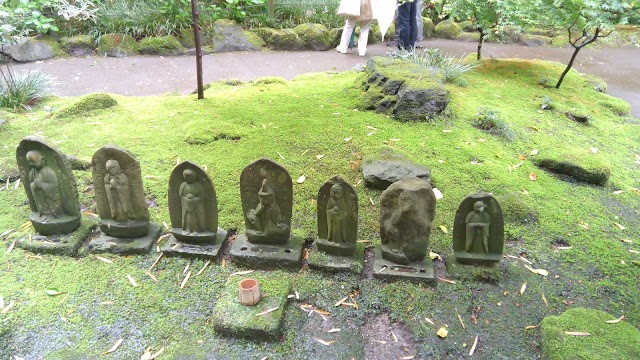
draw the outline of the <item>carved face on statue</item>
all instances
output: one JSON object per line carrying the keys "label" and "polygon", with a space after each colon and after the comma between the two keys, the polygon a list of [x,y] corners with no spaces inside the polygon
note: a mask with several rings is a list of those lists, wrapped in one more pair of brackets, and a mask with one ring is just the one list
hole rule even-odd
{"label": "carved face on statue", "polygon": [[183,177],[186,182],[190,184],[195,182],[197,176],[196,175],[195,171],[194,171],[191,169],[185,169],[183,172]]}
{"label": "carved face on statue", "polygon": [[32,150],[27,153],[26,158],[28,163],[30,167],[37,169],[41,169],[44,166],[45,162],[44,158],[39,152],[35,150]]}
{"label": "carved face on statue", "polygon": [[119,164],[118,161],[114,160],[108,160],[106,163],[106,168],[110,175],[114,176],[119,174],[121,173],[121,169]]}
{"label": "carved face on statue", "polygon": [[338,184],[336,184],[332,186],[330,190],[330,195],[333,199],[338,200],[342,198],[342,187]]}
{"label": "carved face on statue", "polygon": [[476,213],[480,213],[483,212],[485,205],[482,201],[477,201],[474,205],[474,209]]}

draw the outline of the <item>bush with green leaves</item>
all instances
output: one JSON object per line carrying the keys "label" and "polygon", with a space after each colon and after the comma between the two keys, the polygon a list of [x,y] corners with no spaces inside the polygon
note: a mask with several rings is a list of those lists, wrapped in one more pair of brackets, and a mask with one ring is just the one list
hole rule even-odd
{"label": "bush with green leaves", "polygon": [[37,70],[31,70],[15,73],[8,66],[4,69],[0,69],[0,107],[15,109],[28,109],[39,100],[52,94],[52,79],[46,75]]}
{"label": "bush with green leaves", "polygon": [[400,50],[391,54],[392,57],[401,59],[430,68],[437,68],[438,70],[443,76],[446,82],[453,82],[464,74],[473,70],[481,64],[478,62],[466,62],[464,59],[464,55],[459,58],[445,53],[443,54],[441,50],[436,48],[427,48],[422,50],[416,49],[413,51]]}
{"label": "bush with green leaves", "polygon": [[479,108],[478,111],[473,120],[473,126],[479,129],[484,130],[507,141],[513,141],[516,137],[515,133],[502,118],[500,113],[496,110],[485,108]]}

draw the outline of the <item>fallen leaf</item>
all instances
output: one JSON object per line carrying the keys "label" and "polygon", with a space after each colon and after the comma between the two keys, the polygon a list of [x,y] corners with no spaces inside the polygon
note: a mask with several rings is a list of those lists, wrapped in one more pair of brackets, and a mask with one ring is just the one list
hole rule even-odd
{"label": "fallen leaf", "polygon": [[447,226],[441,225],[439,227],[442,231],[443,233],[448,234],[448,231],[446,227]]}
{"label": "fallen leaf", "polygon": [[337,307],[344,303],[349,297],[350,296],[346,296],[335,304],[335,307]]}
{"label": "fallen leaf", "polygon": [[251,273],[255,271],[256,270],[248,270],[244,271],[237,272],[230,274],[230,276],[238,275],[242,275]]}
{"label": "fallen leaf", "polygon": [[539,152],[539,150],[537,149],[533,149],[531,153],[530,152],[530,156],[534,156],[538,154]]}
{"label": "fallen leaf", "polygon": [[256,316],[261,316],[272,312],[277,310],[278,308],[279,307],[274,307],[260,313],[256,314]]}
{"label": "fallen leaf", "polygon": [[521,155],[517,158],[520,160],[526,160],[526,156],[525,155]]}
{"label": "fallen leaf", "polygon": [[386,344],[387,342],[383,340],[378,340],[374,339],[372,340],[381,344]]}
{"label": "fallen leaf", "polygon": [[113,261],[111,260],[100,256],[96,256],[96,260],[97,259],[105,263],[109,264],[113,264]]}
{"label": "fallen leaf", "polygon": [[171,231],[171,229],[165,221],[162,221],[162,223],[166,230]]}
{"label": "fallen leaf", "polygon": [[13,250],[16,244],[16,241],[18,240],[14,240],[9,246],[6,252],[8,254]]}
{"label": "fallen leaf", "polygon": [[191,271],[189,271],[183,280],[181,284],[180,289],[183,289],[186,285],[191,276]]}
{"label": "fallen leaf", "polygon": [[437,335],[442,338],[444,338],[448,335],[448,331],[445,327],[441,327],[437,332]]}
{"label": "fallen leaf", "polygon": [[140,360],[150,360],[151,358],[152,352],[151,354],[150,348],[147,348],[142,355],[141,354]]}
{"label": "fallen leaf", "polygon": [[336,342],[335,340],[327,341],[324,340],[319,338],[314,337],[315,340],[322,344],[326,346],[328,346]]}
{"label": "fallen leaf", "polygon": [[100,305],[111,305],[115,303],[112,301],[103,301],[105,302],[101,302]]}
{"label": "fallen leaf", "polygon": [[314,309],[315,312],[322,315],[328,315],[332,314],[330,312],[319,309]]}
{"label": "fallen leaf", "polygon": [[0,294],[0,309],[3,309],[5,305],[5,303],[3,298]]}
{"label": "fallen leaf", "polygon": [[441,281],[452,284],[456,284],[456,282],[455,281],[443,278],[437,277],[438,280]]}
{"label": "fallen leaf", "polygon": [[124,340],[122,338],[117,341],[116,342],[109,350],[104,353],[105,354],[111,353],[117,350],[120,345],[121,345]]}
{"label": "fallen leaf", "polygon": [[528,176],[531,181],[536,181],[537,179],[537,175],[533,172],[528,175]]}
{"label": "fallen leaf", "polygon": [[469,353],[469,356],[472,356],[476,348],[478,341],[478,335],[476,335],[474,342]]}
{"label": "fallen leaf", "polygon": [[150,360],[153,360],[157,358],[158,356],[164,352],[164,347],[163,347],[151,356]]}
{"label": "fallen leaf", "polygon": [[324,154],[319,154],[321,155],[316,155],[317,160],[318,159],[322,159],[324,156]]}
{"label": "fallen leaf", "polygon": [[429,255],[432,260],[436,259],[436,258],[440,260],[443,260],[442,257],[438,254],[431,251],[430,251]]}
{"label": "fallen leaf", "polygon": [[548,301],[547,300],[543,292],[541,295],[541,297],[547,308],[549,307]]}
{"label": "fallen leaf", "polygon": [[591,334],[587,332],[573,332],[565,331],[565,334],[575,336],[590,336]]}
{"label": "fallen leaf", "polygon": [[633,243],[633,241],[629,239],[621,239],[622,242],[629,243]]}
{"label": "fallen leaf", "polygon": [[606,323],[611,324],[617,323],[623,320],[626,317],[623,315],[618,318],[614,320],[607,320]]}
{"label": "fallen leaf", "polygon": [[625,230],[625,227],[622,225],[618,223],[615,223],[613,224],[621,230]]}
{"label": "fallen leaf", "polygon": [[411,360],[415,358],[415,355],[409,355],[411,356],[406,356],[399,358],[402,360]]}
{"label": "fallen leaf", "polygon": [[297,180],[297,183],[300,184],[302,184],[306,179],[305,175],[300,176]]}
{"label": "fallen leaf", "polygon": [[466,327],[460,315],[461,314],[457,314],[457,316],[464,330],[465,328],[466,330]]}
{"label": "fallen leaf", "polygon": [[539,327],[536,325],[529,325],[531,326],[527,326],[526,325],[525,330],[528,330],[533,329]]}
{"label": "fallen leaf", "polygon": [[454,130],[444,129],[446,130],[442,130],[442,132],[446,133],[450,133]]}
{"label": "fallen leaf", "polygon": [[148,270],[149,271],[151,271],[155,265],[159,262],[163,255],[163,252],[161,252],[157,259],[154,262],[150,267]]}
{"label": "fallen leaf", "polygon": [[524,283],[521,288],[520,291],[521,296],[525,291],[527,287],[527,285],[528,284]]}
{"label": "fallen leaf", "polygon": [[435,196],[436,200],[439,200],[443,198],[443,194],[439,189],[435,188],[432,189],[432,190]]}
{"label": "fallen leaf", "polygon": [[527,265],[525,265],[523,266],[532,272],[536,274],[538,274],[545,277],[549,275],[548,271],[543,269],[535,269]]}
{"label": "fallen leaf", "polygon": [[618,191],[613,191],[612,194],[617,195],[623,193],[623,190],[616,190]]}
{"label": "fallen leaf", "polygon": [[436,325],[435,324],[431,319],[427,318],[425,318],[426,321],[432,325]]}
{"label": "fallen leaf", "polygon": [[285,160],[285,158],[281,153],[277,152],[276,152],[281,159],[284,160]]}
{"label": "fallen leaf", "polygon": [[46,291],[45,289],[45,293],[50,296],[57,296],[63,294],[63,292],[61,292],[55,289],[47,289]]}
{"label": "fallen leaf", "polygon": [[590,147],[592,148],[590,149],[593,154],[596,154],[598,151],[598,149],[594,147]]}
{"label": "fallen leaf", "polygon": [[209,265],[211,261],[209,259],[204,265],[196,274],[196,276],[201,275]]}
{"label": "fallen leaf", "polygon": [[327,331],[329,333],[339,332],[342,330],[339,328],[333,328]]}
{"label": "fallen leaf", "polygon": [[183,273],[182,274],[184,275],[190,267],[191,263],[188,263],[183,270]]}
{"label": "fallen leaf", "polygon": [[629,249],[629,252],[637,254],[640,254],[640,251]]}
{"label": "fallen leaf", "polygon": [[391,332],[391,334],[394,340],[394,342],[398,342],[398,339],[394,332]]}
{"label": "fallen leaf", "polygon": [[131,275],[128,274],[126,275],[128,279],[132,286],[136,287],[138,286],[135,280]]}
{"label": "fallen leaf", "polygon": [[14,302],[13,301],[11,302],[5,307],[0,311],[0,314],[4,314],[9,312],[12,307],[14,306]]}
{"label": "fallen leaf", "polygon": [[402,140],[400,139],[396,138],[392,138],[388,140],[395,142],[400,141]]}
{"label": "fallen leaf", "polygon": [[351,141],[352,138],[350,137],[346,138],[345,137],[344,141],[347,142]]}
{"label": "fallen leaf", "polygon": [[366,135],[368,136],[371,136],[375,134],[376,134],[375,130],[374,132],[370,132]]}
{"label": "fallen leaf", "polygon": [[372,206],[375,206],[375,203],[371,197],[369,197],[370,202]]}

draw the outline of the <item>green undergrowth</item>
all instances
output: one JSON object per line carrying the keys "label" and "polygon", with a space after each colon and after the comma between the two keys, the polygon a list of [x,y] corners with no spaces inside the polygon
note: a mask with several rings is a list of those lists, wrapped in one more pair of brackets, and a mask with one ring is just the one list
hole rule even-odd
{"label": "green undergrowth", "polygon": [[[616,100],[594,90],[590,82],[572,70],[559,91],[538,84],[541,77],[556,78],[565,67],[556,63],[516,60],[485,60],[477,70],[466,75],[468,86],[446,85],[451,94],[448,116],[421,123],[400,123],[382,115],[360,109],[354,72],[301,75],[291,81],[260,81],[252,83],[213,83],[199,102],[194,95],[134,98],[112,95],[119,105],[60,120],[54,111],[73,105],[78,99],[51,98],[31,112],[10,113],[1,129],[0,168],[14,168],[16,146],[23,137],[38,133],[65,153],[87,160],[104,144],[113,143],[132,152],[140,162],[152,221],[169,223],[167,195],[168,176],[178,161],[188,160],[206,167],[215,185],[221,228],[244,230],[238,182],[243,167],[260,157],[270,157],[284,166],[294,180],[293,232],[300,237],[316,237],[316,197],[321,184],[336,173],[355,185],[359,198],[359,239],[379,244],[379,191],[366,189],[361,182],[360,163],[370,150],[386,145],[431,168],[433,185],[445,195],[438,203],[431,236],[431,249],[445,258],[452,256],[451,233],[456,207],[470,193],[487,190],[497,197],[517,191],[537,213],[537,221],[522,221],[520,217],[505,216],[505,255],[500,275],[480,281],[465,277],[453,283],[439,282],[436,288],[401,282],[385,284],[366,275],[322,274],[311,270],[287,273],[298,296],[288,300],[283,337],[273,344],[219,336],[213,331],[212,312],[231,273],[244,270],[227,261],[224,267],[214,260],[201,275],[196,275],[205,261],[163,257],[151,271],[158,283],[146,273],[158,255],[127,257],[103,255],[114,262],[110,265],[91,255],[77,259],[47,255],[37,256],[17,248],[9,253],[0,250],[0,296],[13,307],[0,316],[0,344],[2,353],[27,358],[66,358],[99,357],[122,338],[122,345],[109,356],[114,359],[139,358],[147,347],[164,350],[166,358],[231,358],[336,359],[365,358],[363,349],[382,345],[361,335],[361,330],[383,312],[410,332],[418,358],[464,357],[476,336],[480,337],[475,353],[483,358],[537,358],[541,354],[538,324],[546,315],[557,315],[574,306],[602,309],[636,327],[640,326],[640,267],[632,265],[639,255],[640,221],[638,214],[640,179],[640,133],[638,125],[619,115],[606,104]],[[610,180],[600,187],[560,177],[535,166],[533,159],[574,151],[600,160],[610,168]],[[3,238],[4,247],[33,230],[18,228],[27,221],[29,211],[24,191],[10,184],[0,197],[0,233],[10,229],[20,230]],[[473,126],[472,120],[480,107],[497,111],[516,136],[510,143]],[[90,171],[75,171],[83,211],[96,213]],[[573,122],[560,111],[539,109],[542,97],[549,96],[559,109],[580,108],[594,120],[589,127]],[[445,324],[450,328],[447,339],[439,339],[434,333]],[[349,294],[357,307],[334,305]],[[525,265],[550,271],[546,278],[530,272]],[[331,314],[310,313],[300,307],[307,304]],[[437,261],[437,276],[447,278],[442,262]],[[182,290],[180,286],[189,270],[193,274]],[[63,293],[54,297],[46,294],[49,288]],[[391,336],[379,340],[396,347]],[[137,287],[131,285],[126,274],[136,279]],[[337,341],[327,346],[314,340]],[[307,179],[301,183],[294,182],[303,174]],[[53,117],[43,106],[54,108]]]}

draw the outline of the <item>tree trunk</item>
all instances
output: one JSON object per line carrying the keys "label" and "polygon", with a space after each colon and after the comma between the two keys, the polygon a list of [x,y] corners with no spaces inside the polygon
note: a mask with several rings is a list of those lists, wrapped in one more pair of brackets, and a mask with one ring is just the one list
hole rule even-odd
{"label": "tree trunk", "polygon": [[558,82],[554,88],[559,89],[567,73],[569,72],[573,65],[574,61],[582,47],[583,46],[574,46],[574,51],[569,63],[568,64],[566,68],[561,75]]}
{"label": "tree trunk", "polygon": [[484,32],[482,29],[478,29],[478,30],[480,34],[479,42],[477,48],[477,60],[480,61],[482,57],[482,48],[484,40],[485,37]]}
{"label": "tree trunk", "polygon": [[192,26],[194,34],[195,45],[196,55],[196,65],[197,83],[197,87],[198,99],[204,99],[204,93],[203,95],[204,88],[203,83],[202,60],[202,53],[200,41],[198,19],[198,14],[196,0],[191,0],[192,16]]}

